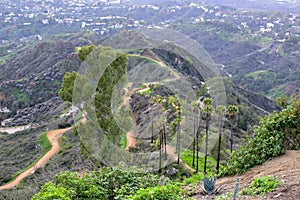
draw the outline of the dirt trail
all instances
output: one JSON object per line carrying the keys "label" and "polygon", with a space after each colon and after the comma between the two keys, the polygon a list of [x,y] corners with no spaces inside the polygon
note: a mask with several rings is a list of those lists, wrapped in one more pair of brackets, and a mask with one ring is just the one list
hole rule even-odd
{"label": "dirt trail", "polygon": [[71,126],[70,128],[55,130],[54,130],[47,132],[47,137],[50,142],[52,146],[51,150],[48,151],[35,165],[24,172],[22,173],[11,182],[2,186],[0,186],[0,190],[9,189],[15,188],[22,180],[33,173],[34,173],[35,170],[42,167],[59,151],[60,147],[58,140],[64,133],[72,128]]}
{"label": "dirt trail", "polygon": [[[237,177],[240,177],[240,190],[248,186],[252,182],[254,178],[271,175],[278,178],[282,183],[276,190],[263,196],[248,197],[239,195],[241,196],[237,199],[248,199],[252,200],[269,199],[296,200],[300,199],[300,151],[287,151],[286,154],[272,159],[261,165],[250,169],[249,171],[241,175],[234,176],[221,178],[217,180],[217,185],[223,185],[221,192],[224,193],[229,192],[233,192],[235,184]],[[198,195],[193,198],[198,199],[205,199],[205,196]]]}
{"label": "dirt trail", "polygon": [[[135,147],[136,143],[136,138],[134,137],[135,135],[134,130],[130,130],[130,131],[126,133],[126,138],[127,142],[125,150],[128,151],[129,151],[130,146],[131,147]],[[128,106],[129,108],[129,102],[131,98],[131,95],[136,91],[134,90],[129,90],[129,89],[132,85],[132,83],[129,83],[127,87],[126,89],[125,87],[125,94],[123,104],[124,106]]]}

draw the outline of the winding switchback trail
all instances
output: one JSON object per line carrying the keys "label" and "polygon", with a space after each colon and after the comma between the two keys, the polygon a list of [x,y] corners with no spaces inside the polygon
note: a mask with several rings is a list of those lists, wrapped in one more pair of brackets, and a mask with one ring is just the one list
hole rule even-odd
{"label": "winding switchback trail", "polygon": [[13,181],[2,186],[0,186],[0,190],[9,189],[15,188],[23,179],[30,175],[34,173],[35,170],[42,167],[59,151],[60,147],[58,140],[65,132],[73,128],[71,126],[70,128],[55,130],[54,130],[47,132],[47,137],[51,144],[52,148],[32,167],[28,169],[15,178]]}

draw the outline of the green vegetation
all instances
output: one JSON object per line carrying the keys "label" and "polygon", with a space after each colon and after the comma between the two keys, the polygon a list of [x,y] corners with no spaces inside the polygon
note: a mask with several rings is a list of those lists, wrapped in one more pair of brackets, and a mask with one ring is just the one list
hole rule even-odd
{"label": "green vegetation", "polygon": [[254,133],[252,138],[248,137],[244,142],[244,145],[241,145],[238,150],[232,153],[231,158],[227,164],[228,165],[221,170],[221,175],[232,175],[238,173],[242,173],[246,171],[250,168],[263,163],[270,158],[278,156],[284,154],[285,149],[294,149],[296,150],[300,148],[300,125],[300,99],[292,98],[291,104],[286,106],[282,111],[275,111],[271,114],[269,116],[265,117],[260,120],[260,125],[255,127]]}
{"label": "green vegetation", "polygon": [[31,198],[34,200],[41,199],[58,199],[71,200],[74,196],[75,194],[73,190],[69,190],[61,186],[56,187],[53,183],[49,182],[42,186],[42,187],[39,193],[33,196],[35,197]]}
{"label": "green vegetation", "polygon": [[277,187],[278,187],[280,182],[279,183],[278,179],[272,176],[262,176],[264,177],[255,178],[251,183],[248,188],[245,189],[241,191],[241,194],[244,195],[254,196],[255,195],[262,195],[266,193],[271,192]]}
{"label": "green vegetation", "polygon": [[[183,162],[190,166],[194,169],[196,169],[196,165],[193,166],[192,164],[193,160],[193,154],[192,150],[186,150],[182,152],[181,153],[181,158]],[[207,173],[210,174],[214,173],[216,164],[216,160],[213,157],[209,156],[208,155],[207,166]],[[200,152],[199,153],[198,152],[200,158],[203,158],[198,160],[198,165],[200,169],[204,169],[204,153]]]}
{"label": "green vegetation", "polygon": [[74,83],[76,79],[78,76],[77,72],[73,71],[74,72],[69,72],[65,73],[62,84],[61,89],[59,91],[59,95],[62,99],[63,100],[68,102],[72,102],[72,98],[73,92]]}
{"label": "green vegetation", "polygon": [[114,88],[119,82],[123,76],[127,73],[127,69],[128,59],[127,55],[120,52],[115,52],[111,49],[98,46],[96,50],[99,54],[102,53],[108,55],[116,53],[116,59],[105,69],[98,83],[96,91],[95,100],[96,114],[99,123],[101,127],[108,136],[111,141],[115,142],[121,131],[116,122],[113,118],[113,114],[111,112],[111,102]]}
{"label": "green vegetation", "polygon": [[39,143],[40,143],[44,150],[44,153],[43,154],[47,153],[51,148],[52,147],[50,142],[47,137],[47,133],[45,132],[43,132],[38,138]]}
{"label": "green vegetation", "polygon": [[127,144],[127,142],[126,133],[122,133],[124,134],[121,134],[121,138],[120,142],[121,146],[121,149],[125,149]]}
{"label": "green vegetation", "polygon": [[258,76],[263,74],[267,72],[266,70],[260,70],[262,71],[257,71],[250,73],[244,76],[246,77],[249,78],[247,77],[256,78]]}
{"label": "green vegetation", "polygon": [[0,63],[1,65],[6,63],[6,59],[7,61],[8,57],[9,59],[12,54],[7,54],[7,55],[0,57]]}
{"label": "green vegetation", "polygon": [[[181,191],[178,186],[174,186],[170,183],[168,183],[168,179],[155,175],[144,173],[144,170],[133,167],[129,167],[122,164],[113,169],[106,167],[102,168],[98,171],[90,172],[81,176],[74,172],[64,172],[56,176],[55,180],[52,182],[46,183],[42,188],[40,192],[33,196],[32,200],[61,198],[66,199],[97,199],[101,200],[126,199],[175,199],[180,199],[181,197],[180,193]],[[162,197],[158,198],[159,194]]]}
{"label": "green vegetation", "polygon": [[[95,55],[100,56],[106,55],[108,56],[115,55],[116,59],[105,69],[100,68],[103,66],[96,66],[95,70],[104,70],[102,75],[99,80],[96,91],[95,98],[96,113],[100,126],[111,141],[116,142],[120,134],[120,130],[117,124],[113,119],[113,115],[111,112],[111,101],[113,93],[114,88],[125,74],[127,73],[127,68],[126,68],[128,61],[127,55],[120,52],[114,52],[111,48],[91,45],[92,46],[85,46],[80,48],[78,52],[78,57],[83,61],[89,62],[89,60],[86,60],[87,57],[93,50]],[[76,79],[80,78],[79,82],[85,85],[86,83],[86,77],[82,76],[75,72],[67,72],[64,77],[61,89],[59,92],[60,97],[65,101],[69,101],[72,102],[74,84]]]}
{"label": "green vegetation", "polygon": [[205,178],[205,176],[201,173],[196,173],[198,174],[193,174],[191,177],[187,178],[184,179],[183,182],[184,185],[190,184],[197,183],[197,184]]}
{"label": "green vegetation", "polygon": [[179,186],[171,185],[166,185],[164,186],[158,186],[151,188],[141,189],[137,191],[135,195],[132,195],[124,199],[127,200],[181,200],[188,199],[183,197],[179,194],[182,192]]}
{"label": "green vegetation", "polygon": [[83,61],[87,58],[87,56],[97,47],[93,45],[89,45],[91,46],[84,46],[79,49],[78,54],[78,58]]}

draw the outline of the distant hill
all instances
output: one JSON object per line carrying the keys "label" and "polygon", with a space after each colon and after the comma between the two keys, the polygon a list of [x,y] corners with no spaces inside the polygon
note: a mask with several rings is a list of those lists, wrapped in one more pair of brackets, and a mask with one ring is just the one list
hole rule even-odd
{"label": "distant hill", "polygon": [[52,36],[52,40],[42,42],[38,42],[21,49],[17,49],[6,60],[4,64],[0,65],[1,70],[0,79],[0,91],[6,96],[7,102],[1,106],[6,106],[15,113],[19,109],[33,106],[44,102],[54,98],[58,97],[58,91],[61,86],[62,79],[65,73],[69,71],[77,71],[81,63],[77,57],[75,50],[76,47],[99,42],[100,40],[98,36],[81,34],[67,34],[69,35]]}
{"label": "distant hill", "polygon": [[300,1],[297,0],[293,1],[287,1],[267,0],[205,0],[205,2],[212,3],[216,5],[223,5],[237,8],[246,9],[260,10],[273,11],[297,12],[299,12],[300,8]]}
{"label": "distant hill", "polygon": [[[246,35],[239,34],[234,24],[231,24],[233,29],[227,28],[231,26],[219,26],[218,23],[211,23],[206,25],[210,28],[209,32],[203,25],[181,25],[176,26],[176,29],[192,38],[201,44],[206,51],[212,56],[213,60],[217,63],[224,76],[230,77],[233,82],[234,83],[246,89],[269,97],[270,98],[274,99],[283,95],[299,94],[300,66],[300,58],[299,53],[300,45],[298,36],[287,37],[284,42],[273,39],[271,37],[259,36],[253,39],[251,34]],[[262,40],[267,40],[269,41],[262,45]]]}

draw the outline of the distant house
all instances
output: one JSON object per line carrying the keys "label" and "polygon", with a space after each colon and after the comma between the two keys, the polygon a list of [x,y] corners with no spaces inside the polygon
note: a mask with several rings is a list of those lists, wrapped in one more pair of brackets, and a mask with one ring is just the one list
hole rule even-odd
{"label": "distant house", "polygon": [[0,108],[0,113],[9,113],[11,111],[6,107],[2,108]]}

